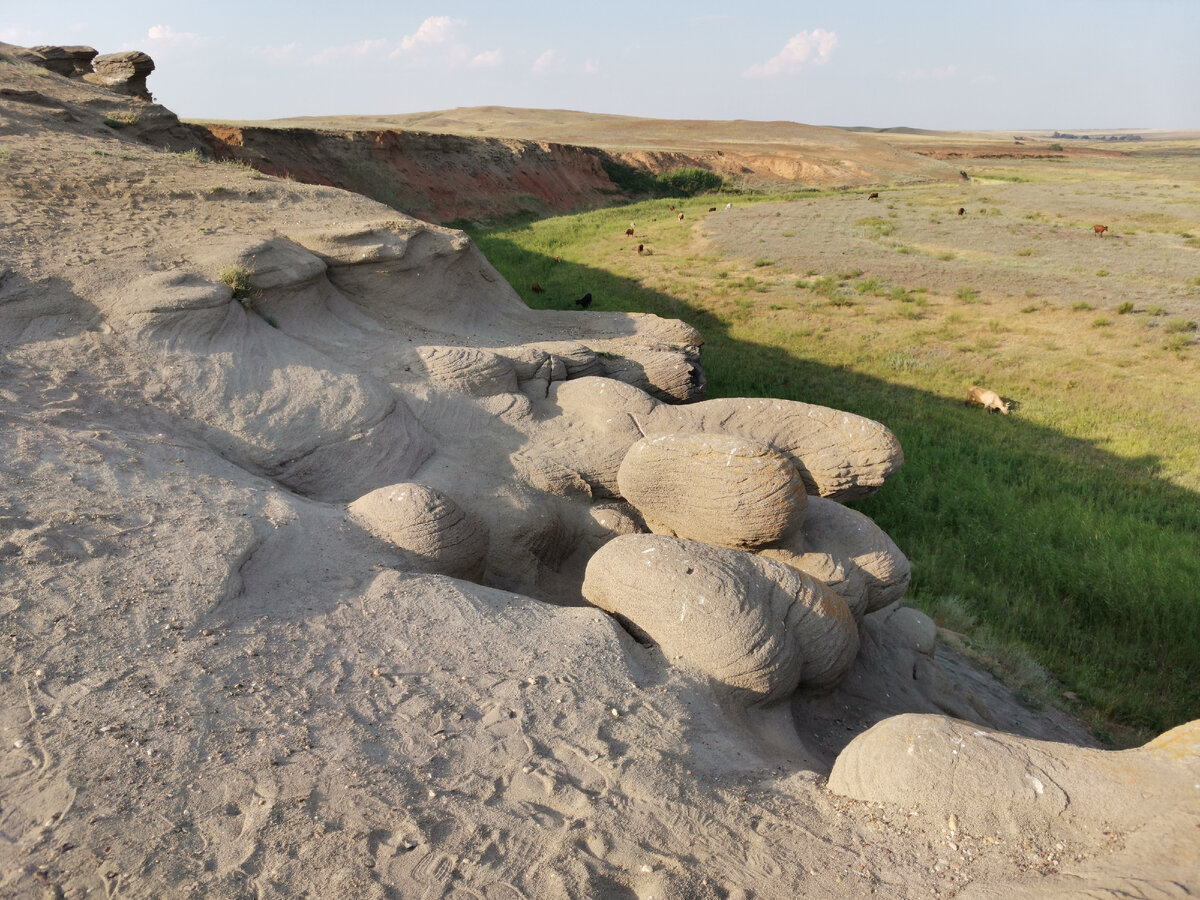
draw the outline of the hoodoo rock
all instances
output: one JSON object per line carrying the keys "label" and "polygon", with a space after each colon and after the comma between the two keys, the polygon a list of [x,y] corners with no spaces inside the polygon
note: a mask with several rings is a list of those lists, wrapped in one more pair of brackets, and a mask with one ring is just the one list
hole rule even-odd
{"label": "hoodoo rock", "polygon": [[94,72],[85,75],[85,80],[107,87],[117,92],[150,101],[152,97],[146,85],[146,79],[156,67],[150,56],[141,51],[126,51],[117,53],[98,55],[92,61]]}

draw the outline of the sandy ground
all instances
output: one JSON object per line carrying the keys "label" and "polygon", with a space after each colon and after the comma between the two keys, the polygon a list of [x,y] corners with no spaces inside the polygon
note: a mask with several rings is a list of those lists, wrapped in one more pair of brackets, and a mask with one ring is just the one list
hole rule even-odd
{"label": "sandy ground", "polygon": [[[760,712],[728,704],[703,675],[670,662],[593,607],[550,604],[526,591],[424,573],[347,518],[345,501],[412,466],[397,418],[406,403],[440,446],[431,459],[474,485],[471,460],[510,459],[490,446],[509,410],[482,417],[420,374],[408,342],[521,347],[537,340],[651,342],[673,326],[603,314],[531,315],[460,235],[398,218],[391,209],[340,191],[291,183],[148,146],[154,110],[75,82],[0,63],[0,558],[0,893],[14,897],[119,897],[788,898],[800,896],[950,896],[1059,873],[1083,886],[1102,867],[1130,869],[1125,832],[1079,841],[1039,828],[1017,836],[957,827],[953,809],[847,800],[825,786],[830,762],[852,736],[892,712],[947,712],[1030,736],[1088,743],[1079,723],[1022,708],[1003,688],[943,648],[923,650],[923,680],[881,619],[864,622],[864,654],[841,688]],[[232,298],[218,274],[232,259],[258,259],[259,294],[245,305]],[[516,503],[510,470],[476,496],[485,507]],[[102,119],[124,111],[142,122],[115,128]],[[393,258],[373,242],[408,241]],[[322,247],[329,269],[298,247]]]}

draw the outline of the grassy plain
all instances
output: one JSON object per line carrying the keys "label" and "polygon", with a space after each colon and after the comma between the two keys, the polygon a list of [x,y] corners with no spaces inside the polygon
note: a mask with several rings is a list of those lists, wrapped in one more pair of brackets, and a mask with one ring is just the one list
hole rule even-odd
{"label": "grassy plain", "polygon": [[[472,232],[480,248],[533,307],[573,308],[573,299],[590,290],[596,308],[646,311],[687,320],[703,332],[710,396],[774,396],[841,408],[885,422],[901,439],[908,462],[878,494],[858,506],[889,532],[914,563],[909,602],[926,610],[1035,704],[1053,702],[1091,719],[1100,736],[1125,745],[1200,715],[1200,293],[1200,147],[1194,142],[1140,144],[1133,154],[1066,159],[969,160],[970,181],[880,190],[880,200],[867,201],[867,191],[817,191],[777,197],[717,196],[637,205]],[[1007,418],[964,406],[963,397],[975,382],[1018,402]]]}

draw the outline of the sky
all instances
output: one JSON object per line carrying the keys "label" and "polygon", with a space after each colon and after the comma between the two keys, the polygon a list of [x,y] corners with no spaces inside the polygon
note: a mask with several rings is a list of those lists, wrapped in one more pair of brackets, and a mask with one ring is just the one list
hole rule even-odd
{"label": "sky", "polygon": [[157,100],[185,118],[257,120],[303,115],[398,114],[483,105],[560,109],[677,119],[785,120],[817,125],[966,129],[1096,131],[1121,128],[1200,129],[1200,0],[892,0],[692,2],[596,2],[305,0],[266,3],[255,0],[89,0],[0,0],[0,41],[21,45],[86,44],[104,53],[140,48],[156,61],[148,86]]}

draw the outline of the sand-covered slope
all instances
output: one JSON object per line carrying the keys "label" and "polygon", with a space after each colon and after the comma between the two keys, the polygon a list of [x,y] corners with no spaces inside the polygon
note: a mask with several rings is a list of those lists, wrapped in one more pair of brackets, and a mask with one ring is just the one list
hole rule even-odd
{"label": "sand-covered slope", "polygon": [[1048,883],[1057,894],[1122,888],[1160,897],[1195,889],[1197,748],[1188,728],[1121,755],[1090,749],[1077,723],[1024,711],[1003,689],[937,644],[932,622],[901,604],[909,566],[887,534],[842,502],[885,489],[903,454],[883,424],[801,403],[705,400],[699,334],[680,322],[611,313],[529,311],[465,237],[340,190],[291,182],[151,145],[160,108],[0,58],[0,895],[18,897],[585,897],[1010,896]]}

